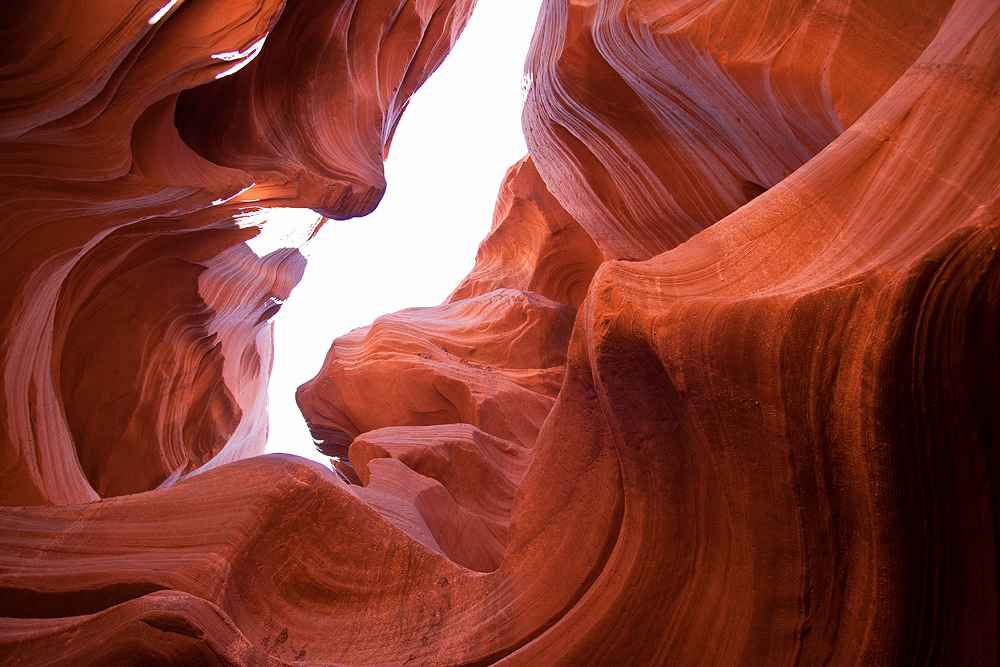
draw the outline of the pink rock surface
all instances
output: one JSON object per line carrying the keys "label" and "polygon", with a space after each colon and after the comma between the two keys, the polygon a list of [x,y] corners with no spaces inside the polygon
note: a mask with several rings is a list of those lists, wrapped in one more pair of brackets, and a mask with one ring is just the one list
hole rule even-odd
{"label": "pink rock surface", "polygon": [[576,308],[581,304],[596,270],[605,259],[591,238],[548,191],[529,155],[509,169],[500,190],[491,231],[478,250],[475,267],[448,299],[454,301],[480,295],[501,288],[527,290]]}
{"label": "pink rock surface", "polygon": [[415,540],[447,556],[456,563],[477,571],[493,571],[500,565],[505,551],[511,510],[516,491],[530,458],[530,450],[487,434],[467,424],[420,427],[389,427],[369,432],[357,438],[350,447],[350,460],[365,488],[352,487],[352,492]]}
{"label": "pink rock surface", "polygon": [[645,259],[676,246],[788,176],[852,124],[906,70],[933,37],[951,3],[831,2],[647,2],[635,0],[546,0],[527,65],[532,84],[524,114],[525,133],[533,159],[551,192],[590,234],[608,259]]}

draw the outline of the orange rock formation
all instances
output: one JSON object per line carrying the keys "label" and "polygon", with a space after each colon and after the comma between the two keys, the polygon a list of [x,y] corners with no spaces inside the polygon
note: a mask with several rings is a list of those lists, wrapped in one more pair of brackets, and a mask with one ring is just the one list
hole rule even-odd
{"label": "orange rock formation", "polygon": [[[257,259],[236,219],[255,206],[296,204],[344,218],[371,210],[384,186],[379,162],[408,96],[443,58],[475,2],[417,0],[338,2],[185,0],[175,3],[64,3],[48,0],[7,11],[3,59],[0,333],[2,337],[0,572],[0,659],[4,664],[449,665],[985,665],[1000,662],[997,580],[1000,374],[1000,6],[992,0],[816,1],[545,0],[528,63],[532,83],[523,117],[531,155],[510,169],[474,269],[444,305],[392,314],[335,341],[320,374],[298,392],[300,407],[336,471],[287,455],[262,456],[271,318],[300,276],[304,259],[291,249]],[[257,48],[261,55],[237,73],[213,78]]]}

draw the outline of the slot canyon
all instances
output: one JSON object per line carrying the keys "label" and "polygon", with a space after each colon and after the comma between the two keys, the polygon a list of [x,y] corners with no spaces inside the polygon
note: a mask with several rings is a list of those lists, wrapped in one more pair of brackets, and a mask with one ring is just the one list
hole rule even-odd
{"label": "slot canyon", "polygon": [[331,467],[288,454],[265,454],[274,317],[303,275],[307,259],[294,247],[258,256],[245,243],[260,232],[245,216],[272,207],[308,208],[334,222],[369,214],[387,189],[382,165],[408,100],[445,60],[475,9],[474,0],[3,0],[0,10],[0,665],[658,666],[837,667],[1000,664],[998,569],[1000,494],[1000,1],[982,0],[543,0],[525,66],[528,85],[521,120],[529,154],[508,169],[472,270],[442,304],[391,313],[334,340],[319,373],[295,393],[309,430]]}

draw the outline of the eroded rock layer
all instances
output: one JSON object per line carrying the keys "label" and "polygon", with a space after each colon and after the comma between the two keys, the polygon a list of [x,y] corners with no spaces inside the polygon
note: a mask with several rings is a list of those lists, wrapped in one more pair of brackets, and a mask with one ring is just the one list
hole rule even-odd
{"label": "eroded rock layer", "polygon": [[913,62],[937,31],[950,3],[933,1],[912,3],[775,0],[757,4],[738,0],[710,2],[647,2],[636,0],[545,0],[546,21],[539,25],[527,65],[532,84],[525,109],[524,128],[533,158],[554,195],[584,227],[609,259],[646,259],[677,245],[787,177],[854,122]]}
{"label": "eroded rock layer", "polygon": [[[565,354],[576,310],[530,292],[505,289],[431,308],[412,309],[379,318],[372,326],[360,328],[336,340],[318,377],[299,388],[297,398],[314,438],[321,441],[320,450],[334,455],[360,433],[388,426],[470,423],[493,435],[531,446],[560,386],[564,372]],[[370,394],[377,386],[378,396]]]}
{"label": "eroded rock layer", "polygon": [[0,502],[10,505],[85,502],[108,496],[145,491],[217,465],[262,453],[267,434],[266,392],[271,360],[270,320],[302,274],[305,258],[291,248],[258,259],[243,243],[257,233],[241,222],[249,211],[271,205],[307,207],[343,219],[371,211],[384,190],[380,160],[408,97],[445,56],[473,7],[470,0],[371,3],[262,0],[116,1],[84,4],[54,0],[4,8],[0,98],[0,223],[0,358]]}
{"label": "eroded rock layer", "polygon": [[[1000,104],[1000,6],[989,0],[924,2],[545,1],[529,61],[533,79],[524,118],[532,156],[510,170],[474,270],[445,305],[389,315],[335,342],[320,374],[298,394],[307,419],[341,474],[289,455],[254,457],[226,443],[198,474],[143,493],[73,505],[73,476],[8,472],[13,507],[0,512],[0,655],[7,664],[668,665],[985,665],[1000,662],[997,578],[1000,410]],[[153,214],[87,237],[137,204],[105,194],[101,210],[55,238],[52,256],[27,241],[54,231],[68,204],[67,184],[28,180],[35,214],[18,213],[21,197],[6,195],[12,283],[7,347],[36,353],[5,357],[4,381],[9,461],[29,429],[64,427],[30,451],[89,470],[108,492],[131,492],[100,463],[131,452],[157,451],[163,460],[198,465],[222,441],[256,441],[244,415],[257,414],[255,360],[261,324],[293,283],[301,262],[291,250],[256,260],[235,240],[248,234],[208,213]],[[242,135],[229,130],[173,133],[160,122],[173,97],[148,120],[185,156],[208,182],[276,174],[268,186],[285,193],[301,166],[303,193],[334,174],[306,164],[323,151],[261,129],[323,114],[295,105]],[[135,307],[114,326],[149,329],[169,319],[172,347],[151,338],[123,350],[121,377],[146,376],[123,421],[94,419],[97,395],[124,402],[80,360],[94,330],[161,272],[175,317]],[[178,123],[192,122],[212,99],[241,99],[252,108],[280,52],[246,75],[246,91],[217,84],[186,96]],[[356,2],[341,53],[371,53],[362,34],[390,3]],[[360,202],[370,151],[363,148],[342,188],[321,186],[336,202]],[[195,356],[188,394],[175,396],[161,368]],[[11,128],[43,106],[25,83]],[[52,99],[65,106],[82,90],[69,71]],[[177,171],[152,145],[145,153],[148,174]],[[343,119],[365,107],[365,86],[333,114]],[[150,419],[174,430],[149,444]],[[433,2],[390,15],[427,17]],[[41,377],[61,403],[38,401]],[[169,192],[195,200],[206,195],[192,185]],[[93,370],[110,372],[99,350]],[[246,143],[220,157],[235,136]]]}
{"label": "eroded rock layer", "polygon": [[478,296],[502,288],[525,290],[576,308],[582,303],[594,274],[605,258],[591,238],[548,191],[531,158],[527,156],[509,169],[500,190],[490,233],[480,246],[474,268],[447,300],[454,301]]}

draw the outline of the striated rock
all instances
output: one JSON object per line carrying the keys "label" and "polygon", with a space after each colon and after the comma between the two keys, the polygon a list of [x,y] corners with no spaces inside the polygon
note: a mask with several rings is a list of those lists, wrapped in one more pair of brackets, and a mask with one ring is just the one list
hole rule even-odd
{"label": "striated rock", "polygon": [[724,2],[648,2],[636,0],[546,0],[527,64],[531,84],[523,120],[530,152],[545,182],[562,205],[585,228],[608,259],[645,259],[678,245],[785,178],[851,125],[914,61],[934,35],[949,6],[948,2],[891,3],[874,0],[846,3],[779,0],[762,5],[736,0]]}
{"label": "striated rock", "polygon": [[353,438],[365,432],[389,426],[418,426],[458,423],[469,423],[492,435],[531,447],[563,379],[565,354],[576,310],[530,292],[505,289],[431,308],[416,308],[385,316],[336,340],[316,378],[299,388],[296,398],[320,450],[332,456],[345,456]]}
{"label": "striated rock", "polygon": [[447,300],[454,301],[481,295],[499,288],[508,288],[529,291],[576,308],[582,303],[594,274],[604,258],[590,237],[549,192],[529,155],[508,170],[500,191],[490,233],[480,246],[473,270]]}
{"label": "striated rock", "polygon": [[473,570],[492,571],[500,565],[505,551],[510,515],[515,493],[530,459],[530,450],[491,436],[467,424],[440,426],[385,428],[363,434],[352,443],[349,451],[351,464],[366,488],[351,487],[351,491],[414,540],[449,557],[453,561]]}
{"label": "striated rock", "polygon": [[[159,489],[87,503],[4,508],[0,515],[0,657],[6,664],[457,665],[990,665],[1000,661],[997,566],[1000,283],[1000,6],[984,0],[917,3],[701,3],[604,1],[544,4],[531,60],[534,82],[525,115],[532,157],[511,169],[476,267],[447,304],[389,315],[336,341],[321,374],[298,393],[306,417],[345,477],[296,457],[275,455],[211,464],[249,454],[258,374],[248,347],[302,265],[292,250],[255,260],[233,238],[249,234],[207,214],[158,214],[109,231],[67,259],[26,243],[58,219],[20,212],[11,218],[10,282],[29,291],[7,293],[6,350],[43,350],[36,357],[5,356],[3,426],[48,425],[62,404],[18,398],[11,377],[37,397],[42,363],[62,380],[84,352],[63,353],[121,312],[143,329],[165,320],[160,310],[114,308],[161,270],[170,302],[186,315],[175,319],[177,348],[156,344],[156,364],[182,358],[181,341],[225,384],[202,382],[143,411],[177,410],[173,428],[211,396],[187,440],[154,450],[190,462],[232,425],[239,433],[196,474]],[[76,477],[6,475],[24,505],[38,488],[71,499]],[[81,405],[109,387],[86,377],[87,390],[66,382],[76,433],[91,428]],[[76,439],[52,437],[31,450],[75,461]],[[122,455],[90,440],[86,462]],[[231,172],[204,162],[206,183]],[[104,210],[134,210],[107,192]],[[83,221],[52,242],[90,232]],[[604,258],[582,300],[579,287]],[[184,296],[193,279],[202,302]]]}
{"label": "striated rock", "polygon": [[[368,213],[382,193],[381,157],[408,97],[444,57],[472,9],[469,1],[383,3],[356,8],[354,3],[197,0],[150,2],[63,3],[54,0],[5,9],[0,64],[0,183],[0,358],[0,504],[81,503],[108,496],[140,492],[214,466],[263,452],[271,349],[270,320],[303,272],[304,258],[288,249],[258,260],[242,243],[257,233],[243,222],[244,215],[266,205],[312,207],[334,218]],[[312,51],[297,43],[306,28]],[[308,74],[311,89],[298,87]]]}
{"label": "striated rock", "polygon": [[[530,449],[562,381],[572,320],[603,257],[590,238],[549,193],[528,156],[509,170],[500,191],[491,233],[481,245],[474,269],[441,307],[406,310],[383,318],[336,340],[318,376],[298,390],[297,398],[320,450],[332,456],[331,463],[344,480],[366,488],[352,491],[410,537],[464,566],[481,571],[495,571],[504,555],[512,497],[529,457]],[[469,503],[469,484],[476,486],[479,501]],[[496,467],[497,452],[503,453],[503,463]]]}
{"label": "striated rock", "polygon": [[315,0],[286,0],[279,22],[251,48],[261,48],[261,55],[236,75],[182,93],[175,121],[184,141],[212,163],[240,168],[253,176],[255,185],[245,196],[265,200],[276,206],[306,206],[330,218],[347,219],[373,211],[386,187],[381,166],[396,126],[410,96],[445,58],[471,12],[476,0],[413,0],[366,2],[319,2]]}
{"label": "striated rock", "polygon": [[225,237],[216,232],[168,235],[164,224],[147,225],[136,223],[109,235],[76,265],[64,281],[60,304],[73,317],[63,329],[60,386],[66,422],[86,478],[102,497],[140,492],[157,486],[173,473],[183,475],[213,460],[213,465],[262,452],[266,439],[267,382],[271,351],[271,327],[263,325],[301,276],[305,260],[295,249],[284,249],[260,260],[243,243],[211,257]]}

